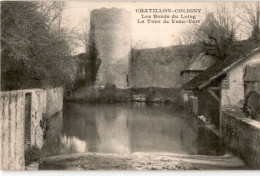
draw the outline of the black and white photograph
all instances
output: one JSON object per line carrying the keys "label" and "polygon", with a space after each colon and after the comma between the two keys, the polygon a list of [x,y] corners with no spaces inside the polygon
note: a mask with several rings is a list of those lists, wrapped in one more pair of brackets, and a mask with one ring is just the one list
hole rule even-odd
{"label": "black and white photograph", "polygon": [[224,170],[231,171],[260,170],[260,2],[211,2],[180,2],[98,1],[1,1],[1,76],[0,124],[1,158],[0,167],[2,171],[82,171],[86,173],[90,171],[165,171],[188,170],[217,171]]}

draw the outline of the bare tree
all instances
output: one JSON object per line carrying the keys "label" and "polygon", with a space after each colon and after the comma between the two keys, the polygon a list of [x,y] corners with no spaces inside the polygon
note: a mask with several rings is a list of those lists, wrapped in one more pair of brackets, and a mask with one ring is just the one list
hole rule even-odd
{"label": "bare tree", "polygon": [[198,28],[199,27],[195,25],[190,28],[188,28],[181,33],[177,40],[178,40],[178,43],[176,44],[181,45],[191,45],[197,42],[197,39],[195,34],[196,34]]}
{"label": "bare tree", "polygon": [[246,3],[241,3],[240,8],[240,9],[242,13],[240,13],[241,15],[239,16],[242,21],[242,23],[244,30],[243,32],[247,34],[253,39],[258,41],[260,37],[259,23],[260,19],[260,9],[259,2],[244,2]]}
{"label": "bare tree", "polygon": [[62,18],[62,14],[66,7],[66,6],[65,2],[57,1],[41,1],[37,3],[38,7],[38,9],[42,15],[46,22],[48,27],[50,28],[54,25],[58,26],[59,29],[61,29]]}
{"label": "bare tree", "polygon": [[204,20],[200,26],[196,25],[185,32],[188,36],[189,43],[195,43],[205,52],[210,54],[215,57],[219,60],[224,60],[228,56],[229,48],[232,47],[233,43],[236,38],[236,34],[241,22],[236,20],[237,3],[228,4],[224,3],[216,3],[216,9],[214,12],[210,12],[206,11],[205,15]]}

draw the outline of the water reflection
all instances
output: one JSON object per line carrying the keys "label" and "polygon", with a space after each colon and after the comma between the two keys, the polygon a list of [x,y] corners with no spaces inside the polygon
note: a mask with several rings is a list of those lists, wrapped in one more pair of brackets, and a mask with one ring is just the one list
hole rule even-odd
{"label": "water reflection", "polygon": [[62,147],[61,145],[60,136],[62,135],[63,127],[63,113],[61,112],[52,117],[52,118],[48,120],[48,127],[47,132],[44,136],[44,143],[42,149],[44,151],[44,155],[47,156],[55,155],[59,155]]}
{"label": "water reflection", "polygon": [[81,153],[86,152],[88,151],[87,146],[87,145],[86,141],[83,141],[78,138],[74,136],[67,136],[65,133],[64,135],[59,137],[62,139],[60,139],[62,147],[61,148],[61,154],[66,153],[64,154],[69,153]]}
{"label": "water reflection", "polygon": [[174,109],[172,105],[158,104],[133,103],[115,104],[83,104],[72,103],[64,105],[64,115],[61,114],[50,120],[50,129],[48,130],[46,139],[43,147],[45,155],[54,155],[74,153],[92,152],[111,153],[127,154],[135,152],[171,152],[185,154],[196,154],[219,155],[223,153],[219,147],[219,142],[218,138],[193,121],[191,117],[179,110]]}
{"label": "water reflection", "polygon": [[98,146],[98,152],[111,153],[116,153],[125,154],[130,153],[130,149],[129,134],[127,127],[128,123],[128,114],[126,109],[120,109],[112,108],[114,109],[106,108],[103,111],[98,113],[97,119],[97,130],[100,137],[100,142]]}

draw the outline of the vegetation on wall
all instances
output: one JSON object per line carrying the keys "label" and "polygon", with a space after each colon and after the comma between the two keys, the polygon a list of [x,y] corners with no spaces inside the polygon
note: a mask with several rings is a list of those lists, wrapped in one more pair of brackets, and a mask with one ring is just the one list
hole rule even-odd
{"label": "vegetation on wall", "polygon": [[98,50],[96,46],[95,33],[95,25],[93,24],[91,24],[89,39],[89,57],[86,66],[87,81],[88,81],[90,85],[94,84],[94,83],[96,80],[98,70],[101,63],[101,59],[98,58]]}
{"label": "vegetation on wall", "polygon": [[32,163],[33,162],[38,162],[40,159],[42,154],[41,149],[34,145],[32,146],[31,146],[27,149],[25,151],[25,164],[26,166]]}

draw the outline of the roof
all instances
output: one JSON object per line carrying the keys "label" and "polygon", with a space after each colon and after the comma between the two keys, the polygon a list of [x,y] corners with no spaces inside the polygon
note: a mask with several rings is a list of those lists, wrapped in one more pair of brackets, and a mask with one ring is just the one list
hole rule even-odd
{"label": "roof", "polygon": [[185,69],[181,71],[181,74],[185,73],[183,72],[196,71],[203,71],[205,70],[215,63],[216,61],[212,56],[208,55],[207,55],[204,53],[199,53],[198,55],[194,56],[191,60],[192,62],[186,67],[185,68]]}
{"label": "roof", "polygon": [[[217,62],[213,65],[197,76],[195,77],[187,83],[180,88],[188,90],[199,89],[199,90],[207,86],[214,80],[225,74],[228,71],[234,66],[240,62],[246,59],[250,56],[255,54],[256,53],[260,52],[260,47],[254,48],[256,46],[251,46],[251,48],[246,48],[249,46],[247,42],[243,42],[243,43],[239,45],[239,50],[234,50],[232,55],[231,55],[224,60],[222,61]],[[252,48],[254,49],[253,51]]]}

